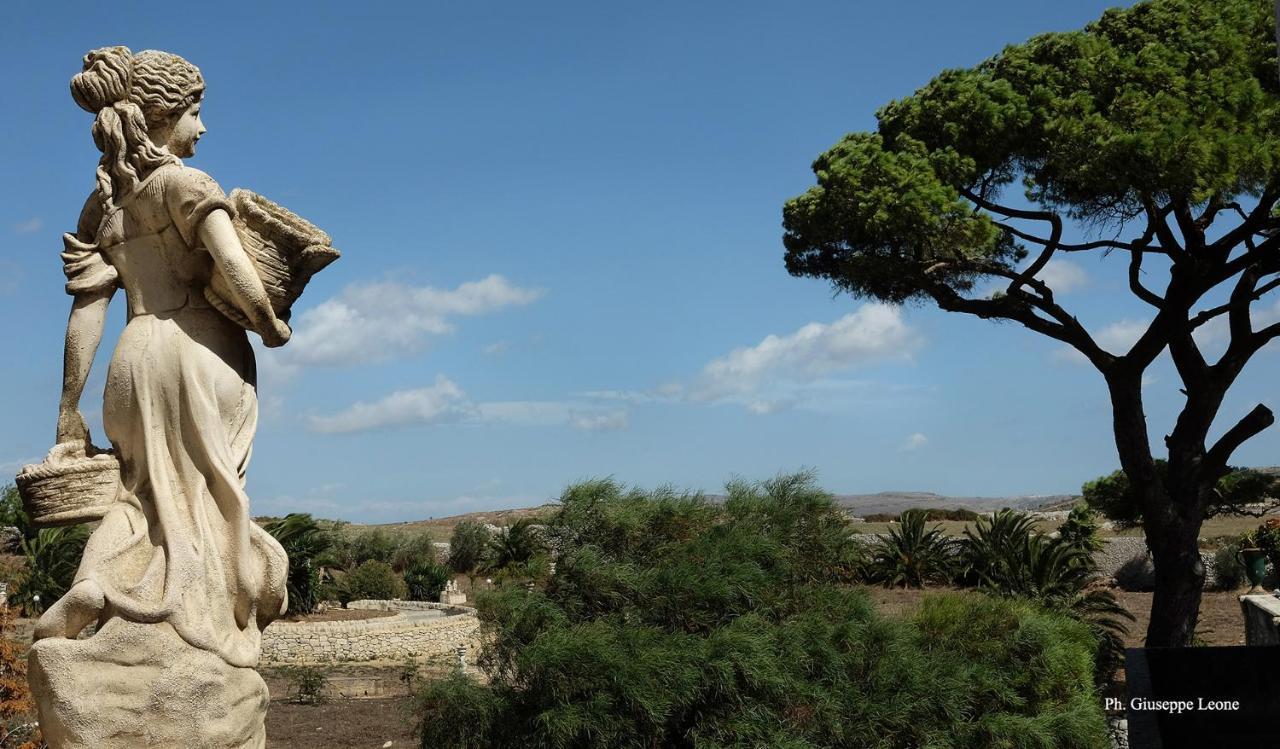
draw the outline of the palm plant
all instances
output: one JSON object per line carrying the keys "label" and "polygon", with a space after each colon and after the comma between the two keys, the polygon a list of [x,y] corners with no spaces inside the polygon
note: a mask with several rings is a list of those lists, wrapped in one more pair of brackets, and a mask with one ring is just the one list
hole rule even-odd
{"label": "palm plant", "polygon": [[452,573],[449,568],[431,559],[419,559],[408,566],[403,575],[406,584],[408,600],[419,601],[436,601],[447,584],[452,578]]}
{"label": "palm plant", "polygon": [[516,522],[492,538],[487,549],[486,569],[496,571],[528,563],[536,556],[545,552],[545,543],[538,529],[534,527],[533,519],[525,518]]}
{"label": "palm plant", "polygon": [[1095,679],[1100,686],[1108,682],[1122,661],[1127,623],[1134,621],[1134,616],[1117,602],[1112,591],[1091,586],[1096,582],[1095,569],[1089,551],[1070,542],[1016,529],[1007,522],[1005,530],[1016,530],[1008,537],[1007,555],[997,563],[976,569],[982,590],[995,595],[1030,600],[1046,608],[1064,613],[1089,626],[1099,644],[1095,667]]}
{"label": "palm plant", "polygon": [[965,527],[963,540],[960,544],[957,580],[960,584],[977,585],[982,584],[984,580],[1000,585],[1014,576],[1010,566],[1016,564],[1034,529],[1034,520],[1030,515],[1005,508],[977,520],[973,528]]}
{"label": "palm plant", "polygon": [[287,584],[289,601],[288,615],[305,614],[313,612],[320,600],[319,594],[321,569],[328,560],[327,556],[334,546],[333,539],[308,513],[292,513],[283,518],[265,523],[263,528],[277,540],[285,550],[289,558],[289,571]]}
{"label": "palm plant", "polygon": [[909,510],[901,513],[897,527],[890,530],[888,535],[880,538],[872,551],[868,569],[871,578],[887,586],[924,587],[929,583],[946,580],[953,563],[953,542],[946,538],[939,524],[926,529],[926,513],[920,510]]}
{"label": "palm plant", "polygon": [[22,539],[21,544],[27,567],[19,579],[15,591],[8,598],[12,604],[21,606],[28,615],[39,614],[48,606],[65,594],[72,584],[88,537],[88,528],[83,525],[41,529],[31,537]]}

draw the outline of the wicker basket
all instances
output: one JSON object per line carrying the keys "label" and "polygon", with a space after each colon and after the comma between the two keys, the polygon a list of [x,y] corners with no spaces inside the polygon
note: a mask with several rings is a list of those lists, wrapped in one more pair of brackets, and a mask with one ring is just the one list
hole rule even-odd
{"label": "wicker basket", "polygon": [[66,525],[94,521],[103,517],[117,499],[119,484],[119,463],[111,453],[101,453],[91,457],[84,456],[25,466],[16,477],[16,483],[26,512],[33,525],[44,527]]}
{"label": "wicker basket", "polygon": [[[282,207],[248,190],[235,188],[229,197],[235,212],[233,222],[244,248],[256,266],[277,317],[287,322],[293,304],[302,293],[311,277],[339,257],[340,253],[331,246],[331,238],[317,227]],[[206,300],[224,315],[248,330],[254,330],[254,326],[237,306],[221,273],[215,272],[205,292]]]}

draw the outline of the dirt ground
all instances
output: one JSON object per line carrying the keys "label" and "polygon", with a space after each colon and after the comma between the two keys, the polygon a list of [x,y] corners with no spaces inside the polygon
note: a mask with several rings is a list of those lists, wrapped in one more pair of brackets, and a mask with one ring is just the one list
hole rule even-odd
{"label": "dirt ground", "polygon": [[[1244,620],[1238,599],[1240,592],[1206,591],[1203,595],[1197,632],[1198,639],[1205,645],[1243,645],[1245,641]],[[924,595],[954,590],[946,588],[937,588],[926,591],[867,587],[866,591],[882,613],[892,617],[910,616]],[[1116,590],[1117,601],[1135,616],[1135,620],[1129,627],[1126,645],[1130,647],[1141,647],[1149,620],[1152,593],[1127,592]]]}
{"label": "dirt ground", "polygon": [[392,611],[366,610],[356,609],[341,609],[333,608],[323,612],[285,617],[280,621],[293,622],[324,622],[361,620],[393,616],[398,612]]}
{"label": "dirt ground", "polygon": [[318,705],[300,705],[273,699],[266,718],[267,745],[273,749],[377,749],[381,747],[400,749],[419,746],[414,736],[410,697],[384,699],[334,700]]}

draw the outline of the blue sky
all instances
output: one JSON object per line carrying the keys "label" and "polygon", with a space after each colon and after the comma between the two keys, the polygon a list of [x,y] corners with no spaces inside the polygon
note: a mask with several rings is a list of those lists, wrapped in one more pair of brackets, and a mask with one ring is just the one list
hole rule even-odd
{"label": "blue sky", "polygon": [[[209,85],[202,115],[209,130],[191,164],[211,173],[226,190],[243,186],[276,200],[327,230],[345,256],[315,279],[295,309],[295,340],[282,350],[260,353],[262,417],[249,484],[256,514],[301,511],[374,523],[539,503],[582,478],[611,475],[628,484],[717,490],[733,476],[755,479],[810,466],[835,493],[913,490],[965,495],[1065,493],[1116,465],[1105,391],[1097,373],[1030,331],[923,308],[894,309],[834,296],[824,282],[790,277],[783,268],[780,219],[782,203],[812,185],[810,162],[847,132],[872,128],[877,107],[911,92],[945,67],[967,66],[1039,32],[1077,28],[1114,3],[992,0],[981,8],[949,2],[879,3],[522,3],[306,4],[226,9],[196,4],[155,15],[155,4],[10,4],[0,42],[9,102],[0,129],[0,311],[6,360],[0,378],[0,466],[9,473],[47,451],[53,437],[66,310],[58,252],[93,181],[92,118],[74,105],[66,87],[87,49],[111,44],[175,51],[200,66]],[[1076,259],[1051,267],[1065,303],[1116,349],[1147,314],[1128,294],[1119,260]],[[1256,358],[1223,407],[1224,422],[1274,398],[1278,356],[1270,349]],[[1180,403],[1175,375],[1163,361],[1154,368],[1146,391],[1153,436],[1165,434]],[[119,297],[82,406],[96,426],[105,366],[125,313]],[[1279,464],[1280,431],[1273,428],[1237,452],[1238,464]]]}

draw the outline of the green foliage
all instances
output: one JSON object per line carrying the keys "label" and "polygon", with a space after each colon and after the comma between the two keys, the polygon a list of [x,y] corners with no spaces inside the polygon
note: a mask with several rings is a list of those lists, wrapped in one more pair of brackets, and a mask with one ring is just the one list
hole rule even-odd
{"label": "green foliage", "polygon": [[973,529],[966,528],[960,554],[966,578],[990,594],[1027,600],[1076,619],[1089,627],[1099,645],[1095,676],[1099,687],[1109,682],[1122,660],[1124,647],[1123,636],[1134,617],[1117,602],[1109,590],[1092,587],[1096,568],[1091,556],[1086,511],[1072,513],[1077,522],[1071,531],[1053,539],[1034,531],[1034,520],[1026,513],[1005,509],[988,518],[980,519]]}
{"label": "green foliage", "polygon": [[537,556],[546,553],[546,544],[533,520],[526,518],[518,521],[496,534],[491,538],[482,561],[482,567],[487,572],[495,572],[515,566],[527,564]]}
{"label": "green foliage", "polygon": [[[1217,483],[1205,516],[1238,513],[1244,505],[1267,501],[1280,493],[1280,478],[1247,468],[1232,468]],[[1085,483],[1082,488],[1083,499],[1088,506],[1122,527],[1141,525],[1142,513],[1137,494],[1133,489],[1127,475],[1120,469],[1112,473]],[[1155,462],[1157,475],[1162,485],[1168,481],[1168,463],[1158,458]]]}
{"label": "green foliage", "polygon": [[1219,547],[1214,553],[1215,584],[1220,590],[1231,591],[1239,588],[1245,578],[1245,570],[1237,556],[1241,548],[1238,542],[1228,542]]}
{"label": "green foliage", "polygon": [[924,510],[909,510],[901,513],[898,525],[890,529],[888,534],[880,538],[872,551],[868,568],[869,578],[887,586],[924,587],[929,584],[948,580],[951,576],[953,545],[938,525],[927,529]]}
{"label": "green foliage", "polygon": [[972,528],[966,527],[959,551],[959,569],[957,580],[963,584],[997,586],[1018,576],[1014,569],[1018,565],[1034,528],[1034,520],[1029,514],[1005,508],[978,520]]}
{"label": "green foliage", "polygon": [[289,557],[289,570],[287,583],[289,615],[307,614],[313,612],[321,599],[321,568],[329,559],[335,545],[332,534],[323,529],[309,514],[292,513],[283,518],[265,523],[262,527],[281,544]]}
{"label": "green foliage", "polygon": [[24,538],[29,538],[35,535],[35,530],[31,525],[28,517],[23,507],[20,495],[16,486],[11,483],[0,488],[0,526],[16,527]]}
{"label": "green foliage", "polygon": [[971,595],[928,600],[912,622],[880,620],[863,593],[846,587],[859,558],[843,514],[806,474],[756,484],[731,483],[728,501],[717,507],[697,495],[626,490],[610,480],[586,482],[567,489],[547,531],[563,554],[546,589],[503,585],[477,602],[488,640],[479,662],[489,679],[482,685],[460,673],[426,684],[417,698],[422,747],[707,747],[760,746],[805,749],[852,747],[959,749],[1017,746],[1093,749],[1106,741],[1103,717],[1089,678],[1095,644],[1086,626],[1026,604]]}
{"label": "green foliage", "polygon": [[813,163],[817,185],[784,206],[788,268],[793,274],[824,277],[853,294],[898,302],[924,294],[937,282],[962,291],[989,268],[1013,269],[1022,253],[1009,234],[998,230],[987,214],[975,212],[963,192],[972,190],[992,198],[1020,176],[1031,203],[1089,222],[1106,222],[1142,213],[1144,200],[1174,195],[1192,205],[1259,194],[1280,165],[1280,131],[1272,8],[1265,0],[1155,0],[1109,11],[1081,31],[1045,34],[1011,47],[973,69],[947,70],[912,95],[880,109],[878,133],[851,133]]}
{"label": "green foliage", "polygon": [[405,581],[388,563],[369,559],[341,578],[337,587],[339,599],[344,605],[353,600],[379,600],[404,599],[408,593]]}
{"label": "green foliage", "polygon": [[449,565],[456,573],[469,573],[476,569],[482,560],[491,540],[491,533],[484,525],[473,521],[462,521],[455,526],[451,535]]}
{"label": "green foliage", "polygon": [[[980,518],[977,512],[963,508],[927,508],[923,510],[925,520],[930,522],[945,521],[971,522]],[[898,522],[900,518],[900,513],[871,513],[862,518],[867,522],[875,523]]]}
{"label": "green foliage", "polygon": [[407,590],[407,599],[415,601],[437,601],[446,584],[452,579],[452,573],[450,569],[433,560],[415,561],[404,571],[404,579]]}
{"label": "green foliage", "polygon": [[328,701],[324,695],[324,689],[327,683],[327,678],[323,669],[318,667],[301,665],[288,667],[284,671],[284,675],[289,681],[293,690],[293,701],[298,704],[317,705]]}
{"label": "green foliage", "polygon": [[1280,518],[1270,516],[1252,532],[1251,538],[1254,547],[1263,550],[1266,554],[1275,574],[1280,574]]}
{"label": "green foliage", "polygon": [[1059,530],[1061,543],[1087,553],[1091,553],[1102,549],[1103,543],[1099,535],[1099,526],[1095,514],[1084,501],[1076,504]]}
{"label": "green foliage", "polygon": [[335,560],[341,568],[348,570],[354,569],[369,561],[375,561],[389,564],[395,555],[397,548],[397,542],[383,530],[375,528],[356,530],[343,527],[335,540]]}
{"label": "green foliage", "polygon": [[[89,533],[89,528],[83,524],[62,527],[41,529],[31,538],[24,538],[21,543],[26,567],[9,599],[11,604],[22,608],[28,616],[38,614],[67,592],[74,580]],[[38,604],[35,598],[38,594]]]}
{"label": "green foliage", "polygon": [[428,533],[416,533],[399,538],[390,562],[397,571],[405,571],[416,565],[428,563],[434,563],[438,561],[437,551],[432,538]]}

